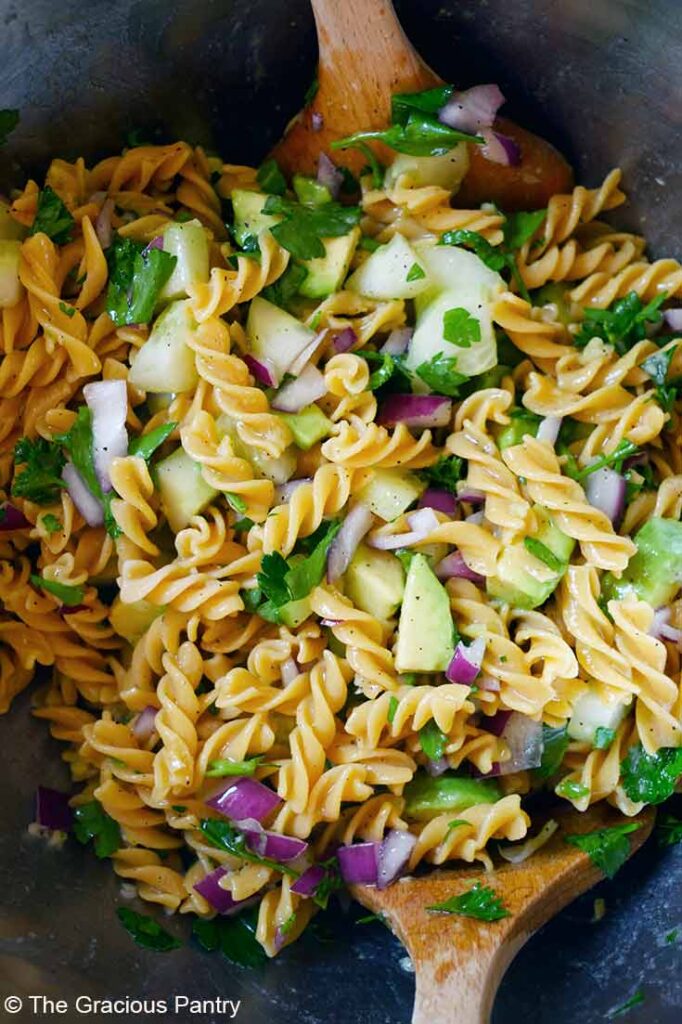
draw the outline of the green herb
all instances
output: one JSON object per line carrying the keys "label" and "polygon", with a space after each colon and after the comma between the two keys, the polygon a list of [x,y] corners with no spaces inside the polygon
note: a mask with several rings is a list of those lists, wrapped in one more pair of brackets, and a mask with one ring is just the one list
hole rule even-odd
{"label": "green herb", "polygon": [[183,945],[178,939],[172,936],[158,924],[156,920],[147,915],[140,914],[127,907],[119,907],[116,912],[119,920],[135,941],[141,947],[159,952],[168,952],[179,948]]}
{"label": "green herb", "polygon": [[8,136],[17,126],[20,120],[19,111],[16,109],[8,109],[0,109],[0,145],[4,145],[7,141]]}
{"label": "green herb", "polygon": [[419,264],[414,262],[407,273],[406,280],[408,282],[416,281],[425,278],[426,274],[425,272]]}
{"label": "green herb", "polygon": [[457,371],[457,358],[446,356],[440,352],[430,360],[420,364],[416,369],[416,373],[427,385],[430,389],[438,394],[451,397],[457,397],[460,388],[469,378]]}
{"label": "green herb", "polygon": [[620,472],[624,461],[640,451],[632,441],[623,439],[619,442],[613,452],[600,457],[581,469],[571,464],[564,467],[566,473],[579,482],[596,471],[604,467],[611,467]]}
{"label": "green herb", "polygon": [[280,244],[298,259],[306,260],[325,256],[325,248],[321,238],[342,236],[349,233],[360,220],[362,213],[359,207],[343,206],[336,202],[330,202],[320,207],[309,207],[279,196],[270,195],[263,208],[264,214],[282,214],[284,219],[270,228],[271,233]]}
{"label": "green herb", "polygon": [[53,535],[53,534],[61,531],[63,527],[61,522],[53,513],[47,513],[41,517],[41,522],[48,535]]}
{"label": "green herb", "polygon": [[358,147],[359,143],[377,140],[398,152],[416,156],[427,156],[442,155],[453,149],[456,144],[462,141],[482,143],[482,137],[458,131],[443,124],[434,116],[417,110],[412,110],[403,123],[394,124],[383,130],[365,130],[331,143],[331,149],[342,149]]}
{"label": "green herb", "polygon": [[437,761],[443,757],[448,738],[439,728],[434,719],[430,719],[419,731],[419,740],[421,749],[430,761]]}
{"label": "green herb", "polygon": [[128,324],[146,324],[151,320],[161,290],[170,277],[177,262],[176,256],[157,248],[149,248],[128,238],[117,238],[107,252],[109,279],[105,304],[106,311],[117,326]]}
{"label": "green herb", "polygon": [[287,185],[285,177],[281,171],[277,162],[274,158],[270,158],[263,163],[258,170],[256,175],[258,183],[266,194],[284,195]]}
{"label": "green herb", "polygon": [[593,745],[595,749],[605,750],[609,748],[615,738],[615,730],[607,727],[599,726],[595,731],[595,736]]}
{"label": "green herb", "polygon": [[117,822],[107,814],[103,807],[96,799],[91,802],[77,807],[74,812],[74,823],[73,830],[75,838],[82,844],[87,844],[90,840],[94,840],[94,850],[99,859],[110,856],[120,848],[122,843],[120,828]]}
{"label": "green herb", "polygon": [[666,381],[672,359],[676,351],[677,346],[654,353],[641,363],[641,367],[656,385],[654,394],[657,401],[663,410],[668,413],[672,411],[675,402],[679,396],[680,381],[673,381],[666,385]]}
{"label": "green herb", "polygon": [[523,542],[526,549],[529,553],[541,561],[550,568],[554,572],[561,573],[565,570],[566,563],[557,556],[543,543],[539,539],[532,537],[526,537]]}
{"label": "green herb", "polygon": [[241,516],[243,516],[247,509],[247,502],[239,495],[232,492],[224,492],[226,500],[231,508]]}
{"label": "green herb", "polygon": [[61,491],[65,486],[61,474],[66,461],[59,446],[40,437],[35,440],[25,437],[16,442],[14,453],[15,464],[25,466],[15,477],[11,490],[12,496],[26,499],[36,504],[43,505],[52,503],[58,500]]}
{"label": "green herb", "polygon": [[465,819],[454,819],[448,823],[447,828],[448,833],[458,827],[463,826],[467,826],[471,827],[471,823]]}
{"label": "green herb", "polygon": [[221,759],[209,761],[208,768],[205,774],[207,777],[218,778],[232,776],[253,776],[257,767],[259,766],[263,759],[263,755],[258,755],[243,761],[236,761]]}
{"label": "green herb", "polygon": [[128,454],[132,456],[138,456],[148,461],[154,453],[168,438],[177,427],[179,423],[171,421],[160,425],[150,431],[146,434],[132,440],[129,445]]}
{"label": "green herb", "polygon": [[204,819],[199,822],[199,827],[204,836],[210,844],[217,848],[227,852],[238,859],[262,865],[295,878],[299,876],[298,872],[286,865],[260,855],[254,852],[248,844],[246,835],[235,827],[230,822],[213,819]]}
{"label": "green herb", "polygon": [[554,775],[560,767],[569,744],[566,725],[555,728],[543,725],[543,743],[541,764],[535,771],[535,776],[540,779],[546,779]]}
{"label": "green herb", "polygon": [[68,432],[55,436],[55,442],[66,448],[73,464],[91,493],[103,506],[105,527],[110,536],[117,537],[121,532],[111,512],[111,502],[116,492],[111,491],[104,495],[94,468],[92,423],[91,410],[86,406],[80,406],[76,419]]}
{"label": "green herb", "polygon": [[555,791],[557,795],[563,798],[571,800],[577,800],[589,796],[590,792],[589,788],[573,780],[568,779],[564,779],[556,786]]}
{"label": "green herb", "polygon": [[669,813],[662,816],[657,823],[656,833],[658,842],[660,846],[672,846],[682,842],[682,820]]}
{"label": "green herb", "polygon": [[46,186],[39,195],[36,215],[28,235],[34,235],[40,232],[44,233],[53,241],[59,244],[64,244],[70,242],[74,219],[61,199],[50,186]]}
{"label": "green herb", "polygon": [[60,301],[58,307],[63,314],[67,315],[70,319],[75,315],[76,311],[75,307],[66,304]]}
{"label": "green herb", "polygon": [[300,264],[291,263],[283,274],[272,284],[263,289],[262,295],[269,301],[285,309],[289,309],[291,302],[298,293],[308,274],[307,268]]}
{"label": "green herb", "polygon": [[640,988],[635,992],[631,998],[621,1005],[610,1011],[608,1015],[609,1019],[613,1019],[627,1013],[635,1007],[644,1003],[645,997],[642,989]]}
{"label": "green herb", "polygon": [[391,724],[393,723],[399,704],[397,698],[391,695],[389,698],[389,704],[387,718],[388,723]]}
{"label": "green herb", "polygon": [[461,458],[454,456],[444,456],[431,466],[419,471],[417,475],[431,486],[448,490],[453,494],[457,494],[457,484],[461,479],[463,467],[463,462]]}
{"label": "green herb", "polygon": [[678,779],[682,774],[682,748],[661,748],[653,756],[646,753],[640,743],[631,747],[621,765],[621,781],[626,794],[632,801],[659,804],[669,798],[673,793]]}
{"label": "green herb", "polygon": [[612,878],[628,858],[630,847],[626,836],[640,828],[640,822],[631,822],[611,827],[576,835],[565,835],[564,840],[571,845],[575,846],[588,855],[592,861],[608,878]]}
{"label": "green herb", "polygon": [[584,321],[579,332],[573,338],[576,348],[584,348],[594,336],[615,347],[617,354],[623,355],[638,342],[645,338],[647,324],[657,324],[662,320],[662,314],[660,308],[667,296],[663,291],[644,307],[636,292],[631,290],[624,298],[616,299],[607,310],[588,308],[584,310]]}
{"label": "green herb", "polygon": [[45,579],[39,575],[31,574],[30,578],[32,583],[36,586],[46,591],[56,597],[67,607],[80,605],[83,601],[85,592],[83,586],[78,586],[63,584],[49,579]]}
{"label": "green herb", "polygon": [[446,310],[443,316],[443,336],[445,340],[461,348],[468,348],[481,340],[480,321],[475,318],[465,309],[461,307]]}
{"label": "green herb", "polygon": [[380,243],[375,240],[375,239],[368,236],[362,236],[358,244],[359,249],[367,251],[371,253],[376,251],[380,247]]}
{"label": "green herb", "polygon": [[449,913],[470,917],[489,922],[493,922],[510,916],[510,912],[504,907],[500,899],[492,888],[477,882],[470,890],[448,900],[427,907],[426,910]]}

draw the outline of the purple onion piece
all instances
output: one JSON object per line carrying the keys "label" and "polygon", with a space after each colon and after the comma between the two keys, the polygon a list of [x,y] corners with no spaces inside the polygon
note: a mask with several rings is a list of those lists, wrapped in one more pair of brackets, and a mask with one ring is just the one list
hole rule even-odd
{"label": "purple onion piece", "polygon": [[461,553],[457,551],[448,555],[437,564],[435,570],[437,577],[442,580],[446,580],[450,578],[462,578],[467,579],[476,584],[481,585],[485,584],[485,577],[477,573],[468,567]]}
{"label": "purple onion piece", "polygon": [[376,885],[378,874],[379,851],[381,844],[376,842],[367,842],[338,847],[337,855],[341,873],[345,882],[349,884],[357,884]]}
{"label": "purple onion piece", "polygon": [[8,532],[16,530],[28,528],[31,524],[20,510],[8,502],[4,502],[0,507],[0,532]]}
{"label": "purple onion piece", "polygon": [[246,819],[254,819],[259,822],[268,817],[271,812],[282,803],[281,798],[271,789],[255,779],[245,777],[232,780],[206,801],[207,805],[234,821],[242,821]]}
{"label": "purple onion piece", "polygon": [[376,422],[385,426],[395,426],[401,423],[411,427],[433,428],[447,426],[450,422],[452,411],[452,403],[450,399],[440,396],[430,395],[394,394],[389,396],[383,401]]}
{"label": "purple onion piece", "polygon": [[50,830],[67,832],[71,830],[73,823],[73,811],[68,802],[70,798],[68,794],[48,787],[38,786],[36,793],[36,820],[39,825]]}
{"label": "purple onion piece", "polygon": [[330,546],[327,556],[327,580],[332,583],[339,579],[346,570],[364,536],[368,533],[374,522],[373,514],[368,507],[361,503],[357,503],[346,516],[340,530]]}
{"label": "purple onion piece", "polygon": [[408,863],[417,841],[417,837],[408,831],[393,829],[387,833],[379,849],[377,873],[377,888],[382,889],[393,883],[403,871]]}
{"label": "purple onion piece", "polygon": [[347,327],[334,336],[332,346],[337,354],[343,353],[352,349],[358,340],[357,336],[351,327]]}
{"label": "purple onion piece", "polygon": [[427,488],[422,494],[419,500],[418,507],[422,508],[426,507],[434,509],[443,513],[451,517],[455,515],[457,508],[457,500],[451,492],[440,488]]}

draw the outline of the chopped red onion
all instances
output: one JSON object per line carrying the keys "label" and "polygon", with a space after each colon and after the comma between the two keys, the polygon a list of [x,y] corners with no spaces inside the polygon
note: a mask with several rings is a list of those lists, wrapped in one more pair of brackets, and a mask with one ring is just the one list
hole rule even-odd
{"label": "chopped red onion", "polygon": [[113,489],[110,477],[110,467],[114,458],[126,456],[128,449],[128,436],[126,428],[127,406],[127,389],[125,380],[108,380],[88,383],[83,389],[83,395],[92,414],[93,454],[94,467],[102,492],[107,493]]}
{"label": "chopped red onion", "polygon": [[332,584],[343,575],[364,536],[368,533],[374,522],[373,514],[368,507],[361,503],[357,503],[346,516],[340,529],[330,546],[327,557],[327,579]]}
{"label": "chopped red onion", "polygon": [[435,568],[435,573],[438,578],[442,580],[446,580],[450,578],[463,578],[480,585],[485,584],[485,577],[475,572],[469,568],[460,552],[456,551],[448,555],[437,564]]}
{"label": "chopped red onion", "polygon": [[666,324],[673,332],[682,331],[682,307],[678,308],[668,309],[663,312],[663,317]]}
{"label": "chopped red onion", "polygon": [[452,659],[445,674],[449,682],[467,686],[471,686],[479,674],[485,650],[485,640],[481,637],[477,637],[468,647],[460,640],[457,645]]}
{"label": "chopped red onion", "polygon": [[252,818],[259,822],[266,818],[272,811],[282,803],[281,798],[271,789],[255,779],[244,777],[232,780],[206,801],[207,805],[234,821],[242,821],[248,818]]}
{"label": "chopped red onion", "polygon": [[279,485],[275,488],[275,504],[282,504],[288,502],[293,494],[301,485],[312,482],[312,478],[307,477],[288,481],[286,483]]}
{"label": "chopped red onion", "polygon": [[500,710],[493,716],[482,719],[481,724],[484,729],[496,736],[501,736],[513,712],[508,710]]}
{"label": "chopped red onion", "polygon": [[407,350],[415,329],[408,327],[403,328],[397,328],[391,331],[386,341],[379,350],[382,354],[399,355],[404,354]]}
{"label": "chopped red onion", "polygon": [[294,658],[290,657],[283,662],[281,668],[281,675],[282,681],[286,687],[287,686],[300,675],[300,668]]}
{"label": "chopped red onion", "polygon": [[155,728],[155,719],[158,708],[148,704],[137,717],[132,727],[132,732],[139,743],[145,743],[151,736]]}
{"label": "chopped red onion", "polygon": [[563,417],[549,416],[543,419],[540,423],[537,431],[536,438],[541,441],[546,442],[553,446],[556,443],[562,423]]}
{"label": "chopped red onion", "polygon": [[457,500],[451,492],[440,488],[427,488],[422,494],[419,500],[418,507],[421,508],[428,507],[444,513],[449,516],[454,516],[457,508]]}
{"label": "chopped red onion", "polygon": [[429,760],[425,767],[427,773],[432,777],[439,777],[447,771],[449,767],[449,763],[446,757],[442,756],[441,758],[434,760]]}
{"label": "chopped red onion", "polygon": [[324,328],[311,339],[289,365],[285,370],[294,376],[298,376],[320,347],[324,340],[328,332],[329,328]]}
{"label": "chopped red onion", "polygon": [[332,161],[327,154],[321,152],[318,159],[317,182],[327,188],[333,199],[338,199],[344,179],[343,174]]}
{"label": "chopped red onion", "polygon": [[222,915],[229,916],[239,912],[260,899],[260,893],[243,900],[236,901],[229,890],[220,886],[219,881],[228,873],[226,868],[220,866],[192,887],[207,900],[216,911]]}
{"label": "chopped red onion", "polygon": [[385,837],[379,849],[376,882],[378,888],[383,889],[390,885],[402,873],[408,862],[416,844],[418,838],[408,831],[392,829]]}
{"label": "chopped red onion", "polygon": [[277,373],[272,363],[266,359],[259,360],[247,353],[243,355],[243,359],[254,378],[267,387],[277,387],[279,382]]}
{"label": "chopped red onion", "polygon": [[70,798],[69,795],[48,787],[38,786],[36,793],[36,822],[43,827],[55,831],[70,831],[73,824],[73,811],[68,802]]}
{"label": "chopped red onion", "polygon": [[291,892],[302,897],[312,897],[320,884],[324,879],[327,873],[321,865],[315,864],[306,869],[291,887]]}
{"label": "chopped red onion", "polygon": [[316,111],[314,111],[311,116],[311,126],[313,131],[317,132],[321,131],[324,125],[324,120],[323,115]]}
{"label": "chopped red onion", "polygon": [[337,852],[337,856],[342,877],[349,884],[362,884],[373,885],[377,884],[380,843],[376,842],[366,842],[344,846],[340,846]]}
{"label": "chopped red onion", "polygon": [[501,734],[501,738],[506,742],[511,754],[510,759],[499,764],[499,775],[505,775],[519,771],[538,767],[541,762],[543,747],[543,736],[542,723],[534,721],[527,716],[518,712],[512,712]]}
{"label": "chopped red onion", "polygon": [[71,462],[67,462],[62,472],[62,477],[66,483],[69,494],[78,510],[90,526],[101,526],[104,520],[102,507],[99,502],[90,491],[75,467]]}
{"label": "chopped red onion", "polygon": [[369,545],[380,550],[392,550],[410,546],[421,541],[439,526],[439,521],[432,508],[423,508],[407,515],[407,521],[411,531],[398,534],[372,536],[368,541]]}
{"label": "chopped red onion", "polygon": [[298,413],[304,408],[312,404],[327,393],[324,376],[313,364],[308,363],[297,377],[283,386],[274,397],[271,403],[273,408],[286,413]]}
{"label": "chopped red onion", "polygon": [[588,502],[594,507],[605,513],[613,524],[617,525],[622,517],[625,508],[626,484],[624,477],[609,467],[603,467],[588,475],[584,487]]}
{"label": "chopped red onion", "polygon": [[358,339],[354,331],[351,327],[347,327],[335,335],[333,342],[334,351],[338,354],[343,353],[353,348]]}
{"label": "chopped red onion", "polygon": [[470,133],[479,133],[481,129],[489,128],[493,125],[498,109],[505,101],[505,97],[496,84],[482,84],[460,92],[453,92],[446,104],[438,111],[438,117],[441,122],[460,131]]}
{"label": "chopped red onion", "polygon": [[111,221],[114,208],[114,200],[111,198],[106,198],[103,203],[94,225],[96,234],[103,251],[111,246],[113,238],[113,230]]}
{"label": "chopped red onion", "polygon": [[29,522],[21,511],[9,502],[5,502],[0,505],[0,532],[7,532],[30,527],[31,523]]}
{"label": "chopped red onion", "polygon": [[281,863],[286,863],[294,860],[305,853],[308,848],[308,843],[300,839],[270,831],[258,830],[244,827],[245,822],[236,822],[245,835],[252,850],[260,855]]}
{"label": "chopped red onion", "polygon": [[383,426],[395,426],[400,423],[413,427],[443,427],[449,424],[452,412],[452,401],[445,397],[433,395],[391,394],[383,402],[376,421]]}
{"label": "chopped red onion", "polygon": [[521,160],[521,150],[519,146],[514,140],[503,134],[484,127],[480,133],[485,138],[485,143],[481,148],[481,153],[488,161],[505,166],[518,166]]}

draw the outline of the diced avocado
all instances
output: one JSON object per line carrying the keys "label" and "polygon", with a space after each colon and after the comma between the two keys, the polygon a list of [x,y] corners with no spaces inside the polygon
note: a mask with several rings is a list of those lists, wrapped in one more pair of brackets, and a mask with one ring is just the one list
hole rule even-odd
{"label": "diced avocado", "polygon": [[345,573],[345,592],[357,608],[384,621],[394,616],[402,600],[405,586],[405,575],[399,560],[390,552],[373,549],[360,543]]}
{"label": "diced avocado", "polygon": [[135,644],[142,636],[156,618],[164,612],[164,606],[154,605],[146,601],[142,600],[128,604],[122,602],[118,595],[113,602],[109,618],[112,625],[117,634],[125,639],[131,644]]}
{"label": "diced avocado", "polygon": [[234,215],[234,224],[233,233],[238,246],[244,247],[246,240],[249,236],[257,236],[262,232],[280,221],[281,217],[277,215],[264,214],[262,210],[268,198],[265,194],[249,190],[235,189],[231,194],[231,198]]}
{"label": "diced avocado", "polygon": [[245,444],[238,435],[235,421],[226,414],[222,414],[215,422],[222,436],[227,434],[230,438],[236,456],[249,462],[262,476],[276,484],[285,484],[294,474],[297,467],[297,456],[294,446],[290,445],[279,457],[272,457],[256,447]]}
{"label": "diced avocado", "polygon": [[406,471],[387,469],[377,469],[370,480],[358,493],[358,500],[369,507],[372,512],[386,522],[394,520],[419,498],[426,486],[418,477]]}
{"label": "diced avocado", "polygon": [[267,361],[272,365],[280,380],[298,356],[315,337],[314,332],[284,310],[257,295],[251,302],[246,327],[249,342],[250,352],[255,359]]}
{"label": "diced avocado", "polygon": [[510,424],[502,429],[497,436],[497,445],[500,450],[522,443],[524,436],[529,435],[536,437],[540,421],[536,415],[521,408],[511,418]]}
{"label": "diced avocado", "polygon": [[386,171],[384,178],[384,186],[389,189],[396,185],[399,178],[403,177],[406,187],[438,186],[455,192],[469,169],[469,157],[466,143],[460,143],[451,150],[439,156],[418,157],[400,153]]}
{"label": "diced avocado", "polygon": [[474,779],[460,776],[447,772],[437,778],[433,778],[421,772],[417,772],[413,778],[406,786],[403,792],[406,801],[404,812],[409,818],[420,820],[428,820],[441,814],[457,812],[482,803],[493,803],[501,798],[502,793],[498,783],[492,779]]}
{"label": "diced avocado", "polygon": [[594,745],[596,732],[598,728],[617,730],[627,713],[627,708],[625,704],[596,689],[590,689],[581,695],[576,702],[567,729],[568,736],[574,740],[588,742]]}
{"label": "diced avocado", "polygon": [[537,526],[531,537],[545,547],[561,564],[561,569],[548,575],[549,567],[534,555],[522,541],[512,544],[505,548],[497,564],[497,575],[487,579],[487,591],[490,596],[507,603],[516,608],[533,609],[544,603],[553,592],[566,570],[574,547],[575,541],[558,528],[547,510],[536,504],[533,509]]}
{"label": "diced avocado", "polygon": [[207,484],[203,477],[200,464],[191,459],[184,450],[180,447],[168,457],[158,462],[155,468],[163,509],[171,529],[176,532],[188,525],[191,517],[201,512],[219,492]]}
{"label": "diced avocado", "polygon": [[294,442],[298,448],[307,451],[320,440],[330,435],[333,424],[316,405],[311,405],[294,414],[283,413],[279,414],[289,427],[294,438]]}
{"label": "diced avocado", "polygon": [[402,234],[396,233],[388,243],[379,247],[349,278],[346,287],[350,290],[372,299],[382,300],[415,298],[432,284],[425,264]]}
{"label": "diced avocado", "polygon": [[312,612],[310,597],[305,597],[298,600],[289,602],[279,608],[279,621],[289,628],[296,628],[310,616]]}
{"label": "diced avocado", "polygon": [[0,240],[20,240],[26,237],[29,229],[13,218],[10,213],[10,205],[0,199]]}
{"label": "diced avocado", "polygon": [[154,323],[149,337],[138,352],[129,374],[129,383],[148,392],[162,393],[173,392],[179,393],[193,390],[198,382],[194,351],[186,344],[197,327],[189,299],[171,303],[158,317]]}
{"label": "diced avocado", "polygon": [[191,285],[208,282],[209,276],[209,250],[207,233],[199,220],[195,219],[182,223],[170,223],[163,232],[163,249],[176,257],[176,262],[173,272],[163,288],[159,297],[162,303],[178,299],[187,298]]}
{"label": "diced avocado", "polygon": [[409,567],[400,615],[397,644],[395,650],[395,664],[397,672],[441,672],[446,670],[454,653],[454,628],[448,594],[433,572],[425,556],[417,553],[413,558]]}
{"label": "diced avocado", "polygon": [[0,308],[10,308],[18,303],[23,293],[23,286],[20,281],[19,274],[20,251],[22,243],[18,240],[0,240]]}
{"label": "diced avocado", "polygon": [[308,298],[324,298],[340,288],[347,274],[351,260],[360,237],[360,229],[356,226],[346,235],[323,240],[325,256],[301,262],[308,272],[299,289],[299,293]]}
{"label": "diced avocado", "polygon": [[656,607],[667,605],[674,599],[682,583],[682,521],[654,517],[644,524],[633,538],[638,550],[630,560],[620,579],[616,579],[609,573],[605,574],[602,581],[602,594],[607,600],[624,598],[631,595]]}
{"label": "diced avocado", "polygon": [[294,174],[292,181],[293,189],[300,203],[310,206],[322,206],[331,201],[332,197],[329,189],[314,178],[300,174]]}

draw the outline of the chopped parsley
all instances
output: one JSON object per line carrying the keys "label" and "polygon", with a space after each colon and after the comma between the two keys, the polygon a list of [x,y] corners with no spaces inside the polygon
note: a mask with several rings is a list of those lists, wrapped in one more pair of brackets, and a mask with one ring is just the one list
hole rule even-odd
{"label": "chopped parsley", "polygon": [[66,461],[59,446],[38,436],[35,441],[25,437],[17,441],[14,451],[15,464],[25,466],[15,477],[11,490],[12,496],[23,498],[40,505],[50,504],[58,500],[61,491],[65,486],[61,474]]}
{"label": "chopped parsley", "polygon": [[607,310],[587,308],[584,311],[584,320],[579,332],[573,338],[576,348],[583,348],[595,337],[613,346],[619,355],[623,355],[638,342],[645,338],[647,325],[659,324],[662,318],[661,307],[667,296],[663,291],[644,306],[636,291],[631,291],[625,297],[615,300]]}
{"label": "chopped parsley", "polygon": [[109,278],[105,304],[106,311],[117,326],[128,324],[146,324],[151,320],[161,290],[170,277],[177,262],[176,256],[157,248],[150,248],[128,238],[118,237],[107,251]]}
{"label": "chopped parsley", "polygon": [[445,489],[456,495],[457,491],[457,483],[461,480],[463,468],[463,460],[456,456],[444,456],[431,466],[419,471],[417,475],[430,486]]}
{"label": "chopped parsley", "polygon": [[595,731],[595,736],[593,745],[595,749],[605,750],[609,748],[615,738],[615,730],[607,727],[599,726]]}
{"label": "chopped parsley", "polygon": [[682,748],[661,748],[653,756],[646,753],[640,743],[631,747],[621,765],[621,781],[626,794],[632,801],[653,804],[662,803],[673,794],[677,781],[682,774]]}
{"label": "chopped parsley", "polygon": [[235,761],[224,759],[220,759],[209,761],[208,768],[205,774],[207,777],[216,778],[235,776],[253,776],[257,767],[259,766],[263,759],[262,755],[258,755],[242,761]]}
{"label": "chopped parsley", "polygon": [[141,914],[127,907],[119,907],[116,912],[119,920],[135,941],[141,947],[159,952],[168,952],[179,948],[183,945],[180,940],[171,935],[159,925],[157,921],[150,916]]}
{"label": "chopped parsley", "polygon": [[504,907],[500,899],[492,888],[477,881],[470,890],[448,900],[427,907],[427,911],[456,914],[489,922],[493,922],[511,916],[509,911]]}
{"label": "chopped parsley", "polygon": [[97,800],[93,801],[75,808],[73,832],[76,839],[83,844],[87,844],[90,840],[94,840],[94,849],[97,857],[101,859],[110,856],[120,848],[122,841],[120,828],[117,822],[107,814],[103,807]]}
{"label": "chopped parsley", "polygon": [[246,835],[229,822],[215,819],[202,819],[199,823],[200,830],[211,845],[230,854],[238,859],[265,866],[294,878],[299,877],[299,872],[288,866],[258,854],[249,846]]}
{"label": "chopped parsley", "polygon": [[321,238],[344,236],[349,233],[359,222],[362,212],[359,207],[342,205],[336,202],[329,202],[321,206],[311,207],[277,195],[270,195],[263,206],[263,214],[282,214],[283,220],[271,226],[270,231],[278,243],[295,257],[304,260],[325,256],[325,248]]}
{"label": "chopped parsley", "polygon": [[415,261],[410,268],[406,276],[406,282],[412,282],[425,278],[426,274],[422,267]]}
{"label": "chopped parsley", "polygon": [[0,145],[4,145],[7,141],[7,137],[18,125],[20,118],[18,109],[9,109],[5,108],[0,110]]}
{"label": "chopped parsley", "polygon": [[682,820],[669,813],[662,816],[657,823],[656,834],[658,842],[660,846],[671,846],[682,842]]}
{"label": "chopped parsley", "polygon": [[53,241],[59,244],[67,244],[71,239],[72,231],[75,221],[71,214],[57,193],[48,185],[39,194],[36,216],[28,234],[33,235],[43,232]]}
{"label": "chopped parsley", "polygon": [[443,317],[443,338],[457,347],[468,348],[481,340],[480,321],[474,317],[465,308],[457,307],[445,311]]}
{"label": "chopped parsley", "polygon": [[270,158],[263,163],[258,170],[256,176],[258,183],[265,193],[283,196],[287,186],[286,180],[277,162],[274,158]]}
{"label": "chopped parsley", "polygon": [[63,528],[61,521],[51,512],[41,516],[41,523],[48,535],[52,535],[62,530]]}
{"label": "chopped parsley", "polygon": [[160,425],[150,431],[146,434],[132,440],[129,445],[128,454],[132,456],[138,456],[148,461],[154,453],[168,438],[177,427],[179,423],[171,421]]}
{"label": "chopped parsley", "polygon": [[566,563],[561,559],[546,545],[538,539],[533,537],[526,537],[523,542],[526,549],[529,553],[541,561],[550,568],[553,572],[562,573],[566,567]]}
{"label": "chopped parsley", "polygon": [[628,858],[630,850],[629,843],[626,836],[640,828],[640,822],[629,822],[623,824],[582,834],[565,835],[564,840],[571,845],[575,846],[588,855],[593,863],[609,878],[613,878]]}
{"label": "chopped parsley", "polygon": [[419,731],[419,740],[420,746],[425,755],[432,761],[439,761],[444,755],[445,749],[447,742],[447,737],[440,729],[437,725],[434,719],[430,719]]}
{"label": "chopped parsley", "polygon": [[83,586],[78,586],[63,584],[53,580],[45,579],[39,575],[31,574],[30,579],[34,586],[41,588],[55,597],[68,607],[75,606],[82,604],[85,592]]}
{"label": "chopped parsley", "polygon": [[467,376],[457,371],[457,358],[446,356],[440,352],[430,360],[422,363],[416,369],[416,373],[427,385],[430,389],[438,394],[451,397],[457,397],[461,386],[468,380]]}

